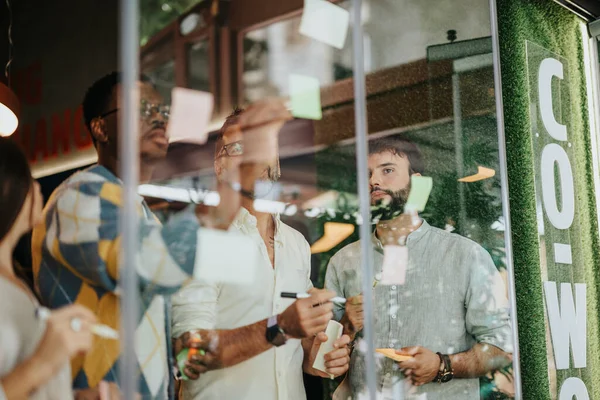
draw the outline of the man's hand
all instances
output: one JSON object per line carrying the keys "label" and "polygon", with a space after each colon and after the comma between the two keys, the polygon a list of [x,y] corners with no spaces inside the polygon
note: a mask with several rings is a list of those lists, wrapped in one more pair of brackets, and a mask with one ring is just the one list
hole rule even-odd
{"label": "man's hand", "polygon": [[345,332],[349,334],[353,338],[356,334],[362,330],[364,325],[363,302],[363,295],[358,295],[347,299],[345,307],[345,313],[342,318],[341,322],[344,327]]}
{"label": "man's hand", "polygon": [[[200,375],[208,371],[222,368],[221,359],[221,350],[218,344],[218,337],[215,332],[206,330],[198,330],[200,331],[188,332],[185,333],[175,340],[173,346],[175,355],[179,354],[185,348],[198,350],[196,354],[192,356],[186,361],[183,373],[192,380],[198,379]],[[192,341],[192,337],[198,332],[201,339]]]}
{"label": "man's hand", "polygon": [[324,355],[326,372],[314,369],[312,366],[322,343],[325,343],[328,339],[327,335],[323,332],[319,332],[314,339],[307,362],[306,361],[304,370],[308,373],[325,378],[336,377],[340,376],[347,372],[349,367],[350,355],[349,343],[351,342],[349,335],[344,335],[334,342],[334,350]]}
{"label": "man's hand", "polygon": [[325,330],[329,321],[333,318],[333,305],[329,300],[337,295],[333,291],[313,289],[310,291],[311,297],[297,300],[278,316],[278,326],[290,337],[300,339],[312,336]]}
{"label": "man's hand", "polygon": [[264,167],[270,165],[278,159],[278,136],[282,128],[287,121],[293,119],[292,115],[287,109],[282,99],[265,99],[257,102],[248,107],[239,117],[239,127],[243,133],[244,147],[244,151],[243,158],[244,162],[264,163]]}
{"label": "man's hand", "polygon": [[398,363],[400,368],[404,374],[411,382],[414,386],[420,386],[432,382],[438,374],[441,364],[438,355],[430,350],[419,346],[407,347],[396,351],[397,354],[404,355],[408,355],[412,357],[410,360],[404,361]]}

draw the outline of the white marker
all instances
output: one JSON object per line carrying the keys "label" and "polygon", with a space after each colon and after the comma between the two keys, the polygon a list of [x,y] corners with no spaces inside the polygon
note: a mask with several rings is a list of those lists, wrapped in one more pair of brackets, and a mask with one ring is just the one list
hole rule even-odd
{"label": "white marker", "polygon": [[[312,294],[306,293],[281,292],[281,296],[282,298],[286,298],[301,299],[310,298]],[[346,299],[342,297],[334,297],[329,300],[329,301],[335,303],[341,304],[345,304],[346,303]]]}

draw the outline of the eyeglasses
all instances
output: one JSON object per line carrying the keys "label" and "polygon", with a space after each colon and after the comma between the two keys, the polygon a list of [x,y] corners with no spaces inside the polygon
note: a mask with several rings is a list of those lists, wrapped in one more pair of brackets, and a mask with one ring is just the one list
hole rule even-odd
{"label": "eyeglasses", "polygon": [[[140,106],[140,117],[145,120],[149,122],[154,115],[159,114],[166,120],[168,120],[170,116],[170,105],[164,104],[155,104],[142,100]],[[119,107],[109,111],[98,116],[98,118],[103,118],[119,111]]]}
{"label": "eyeglasses", "polygon": [[144,100],[141,101],[140,116],[144,119],[149,120],[156,114],[160,114],[166,120],[168,120],[170,116],[170,105],[166,104],[156,104],[150,103]]}
{"label": "eyeglasses", "polygon": [[234,142],[223,146],[217,157],[218,158],[222,157],[226,155],[230,157],[240,156],[243,155],[244,149],[243,143],[240,141],[236,142]]}

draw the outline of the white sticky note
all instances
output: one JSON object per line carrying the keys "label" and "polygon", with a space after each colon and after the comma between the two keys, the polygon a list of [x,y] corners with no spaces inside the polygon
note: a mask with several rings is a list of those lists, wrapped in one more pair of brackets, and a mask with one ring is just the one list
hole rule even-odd
{"label": "white sticky note", "polygon": [[325,332],[327,336],[327,341],[321,344],[313,365],[313,368],[323,372],[327,372],[326,370],[324,356],[335,349],[333,345],[336,340],[342,336],[343,328],[341,324],[334,320],[330,320],[328,324]]}
{"label": "white sticky note", "polygon": [[381,279],[380,283],[383,285],[402,285],[405,283],[407,266],[408,264],[408,250],[406,246],[386,245],[384,248],[384,256]]}
{"label": "white sticky note", "polygon": [[195,278],[214,283],[224,283],[236,285],[251,285],[256,284],[257,270],[260,256],[258,247],[248,236],[235,232],[229,232],[213,229],[202,228],[198,230],[197,251],[194,273]]}
{"label": "white sticky note", "polygon": [[289,78],[290,98],[291,113],[295,117],[316,120],[322,120],[322,111],[320,93],[320,84],[318,79],[313,77],[296,74],[291,74]]}
{"label": "white sticky note", "polygon": [[172,100],[171,109],[167,132],[171,142],[186,142],[202,144],[206,143],[209,134],[208,127],[212,116],[214,101],[213,96],[211,93],[178,87],[172,89]]}
{"label": "white sticky note", "polygon": [[325,0],[305,0],[304,8],[300,28],[300,33],[304,35],[339,49],[343,49],[348,32],[350,16],[349,11],[346,10]]}

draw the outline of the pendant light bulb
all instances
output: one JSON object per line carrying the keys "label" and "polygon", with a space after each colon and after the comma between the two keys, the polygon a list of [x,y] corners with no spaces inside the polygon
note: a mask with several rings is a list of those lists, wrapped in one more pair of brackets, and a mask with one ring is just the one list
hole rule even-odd
{"label": "pendant light bulb", "polygon": [[13,91],[3,83],[0,83],[0,136],[6,137],[12,135],[17,129],[19,121],[19,103],[17,98]]}

